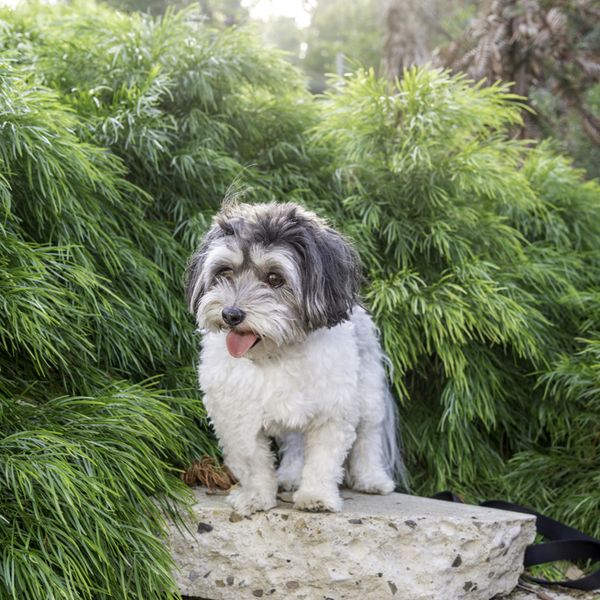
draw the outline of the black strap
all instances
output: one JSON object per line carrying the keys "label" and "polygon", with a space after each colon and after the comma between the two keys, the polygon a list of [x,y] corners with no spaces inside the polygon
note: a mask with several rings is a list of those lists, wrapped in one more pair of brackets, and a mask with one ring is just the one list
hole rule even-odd
{"label": "black strap", "polygon": [[[531,509],[515,504],[499,500],[481,501],[480,506],[488,507],[528,514],[536,516],[536,527],[538,534],[551,541],[543,543],[529,545],[525,552],[524,563],[525,567],[562,560],[574,560],[583,559],[600,560],[600,541],[573,528],[541,514]],[[539,578],[530,577],[531,580],[544,585],[556,585],[583,590],[591,590],[600,589],[600,568],[593,573],[577,580],[551,581]],[[445,491],[434,494],[433,499],[462,503],[461,499],[450,491]]]}

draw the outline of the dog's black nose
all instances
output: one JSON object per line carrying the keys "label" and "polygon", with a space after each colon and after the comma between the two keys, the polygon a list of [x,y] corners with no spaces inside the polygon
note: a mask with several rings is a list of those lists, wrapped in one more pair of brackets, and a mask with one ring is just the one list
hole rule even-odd
{"label": "dog's black nose", "polygon": [[241,323],[245,318],[245,312],[239,308],[235,307],[227,307],[222,310],[222,317],[225,323],[231,326],[235,326]]}

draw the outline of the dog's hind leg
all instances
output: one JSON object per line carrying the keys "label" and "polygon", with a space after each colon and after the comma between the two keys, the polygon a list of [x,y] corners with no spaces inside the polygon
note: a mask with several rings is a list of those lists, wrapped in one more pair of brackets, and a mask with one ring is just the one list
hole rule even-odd
{"label": "dog's hind leg", "polygon": [[349,487],[358,491],[375,494],[389,494],[395,489],[395,483],[386,468],[384,457],[382,435],[383,437],[383,424],[364,419],[359,424],[357,431],[357,438],[353,446],[347,463],[346,482]]}
{"label": "dog's hind leg", "polygon": [[295,432],[291,432],[277,437],[277,443],[279,447],[280,463],[277,472],[277,479],[280,488],[286,491],[295,491],[300,485],[304,460],[304,439],[302,433]]}
{"label": "dog's hind leg", "polygon": [[359,349],[361,361],[357,394],[360,406],[360,418],[357,430],[357,436],[346,465],[346,482],[348,486],[358,491],[377,494],[387,494],[393,491],[395,487],[394,477],[401,463],[397,440],[397,420],[394,400],[388,388],[384,366],[385,357],[383,356],[375,326],[369,315],[363,311],[356,311],[353,319],[357,333],[356,338]]}

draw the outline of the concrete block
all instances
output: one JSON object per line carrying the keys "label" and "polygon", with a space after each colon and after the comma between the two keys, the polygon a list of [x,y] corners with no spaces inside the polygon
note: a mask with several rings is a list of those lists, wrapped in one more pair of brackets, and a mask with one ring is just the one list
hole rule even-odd
{"label": "concrete block", "polygon": [[197,489],[193,520],[187,532],[172,526],[170,530],[170,546],[178,568],[176,576],[180,592],[185,595],[216,600],[239,600],[256,598],[322,600],[457,600],[462,599],[487,600],[514,590],[521,572],[525,547],[534,540],[535,518],[528,515],[399,494],[373,496],[343,490],[344,508],[340,513],[306,513],[293,509],[291,503],[280,501],[275,509],[243,518],[231,511],[223,496],[207,494],[204,489]]}

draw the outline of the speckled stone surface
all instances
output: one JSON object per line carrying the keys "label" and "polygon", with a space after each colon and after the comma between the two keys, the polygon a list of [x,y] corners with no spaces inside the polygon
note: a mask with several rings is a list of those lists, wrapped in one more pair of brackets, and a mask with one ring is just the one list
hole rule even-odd
{"label": "speckled stone surface", "polygon": [[485,600],[511,592],[515,587],[521,572],[524,549],[535,538],[534,518],[527,515],[398,494],[372,496],[344,491],[344,510],[340,513],[305,513],[293,509],[290,503],[281,502],[270,511],[243,518],[233,513],[222,496],[207,494],[205,490],[197,489],[193,521],[186,532],[171,526],[170,545],[177,566],[176,578],[182,595],[217,600],[252,598],[342,600],[458,600],[462,598]]}

